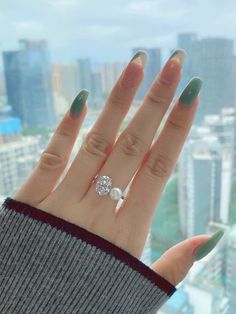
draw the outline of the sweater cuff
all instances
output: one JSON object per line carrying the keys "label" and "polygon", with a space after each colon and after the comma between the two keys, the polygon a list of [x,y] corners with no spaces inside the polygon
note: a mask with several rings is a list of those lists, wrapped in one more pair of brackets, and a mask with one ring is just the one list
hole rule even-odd
{"label": "sweater cuff", "polygon": [[105,239],[79,226],[66,221],[42,210],[7,197],[0,210],[0,313],[79,313],[155,313],[160,307],[176,290],[174,286],[149,267],[128,252]]}

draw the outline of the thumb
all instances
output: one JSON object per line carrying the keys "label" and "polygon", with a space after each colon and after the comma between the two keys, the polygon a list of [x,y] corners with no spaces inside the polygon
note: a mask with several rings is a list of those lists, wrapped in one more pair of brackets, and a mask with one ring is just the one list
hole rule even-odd
{"label": "thumb", "polygon": [[224,234],[224,231],[220,230],[211,236],[203,235],[195,236],[184,241],[179,243],[166,251],[158,260],[153,263],[150,267],[152,269],[166,279],[175,286],[184,279],[190,269],[195,261],[200,259],[207,255],[216,245]]}

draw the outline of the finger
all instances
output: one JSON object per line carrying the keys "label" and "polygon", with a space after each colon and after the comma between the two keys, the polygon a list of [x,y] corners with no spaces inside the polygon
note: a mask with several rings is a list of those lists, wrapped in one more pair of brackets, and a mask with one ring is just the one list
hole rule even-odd
{"label": "finger", "polygon": [[204,257],[213,250],[216,245],[222,237],[224,233],[222,230],[219,230],[210,237],[207,235],[202,235],[196,236],[179,243],[168,250],[156,261],[149,267],[159,274],[175,286],[181,282],[185,277],[194,263],[195,261],[199,260]]}
{"label": "finger", "polygon": [[60,177],[66,166],[72,149],[85,116],[87,111],[86,101],[88,96],[88,91],[82,90],[77,96],[73,102],[70,109],[65,116],[57,128],[49,144],[42,154],[38,163],[31,175],[14,197],[18,200],[23,202],[27,202],[32,205],[37,205],[44,199],[45,199],[52,190]]}
{"label": "finger", "polygon": [[[185,56],[184,52],[181,50],[179,54],[175,54],[174,57],[169,59],[155,80],[145,98],[143,104],[139,109],[127,127],[118,139],[111,153],[103,166],[100,170],[101,175],[106,174],[112,178],[113,186],[124,190],[132,178],[145,155],[149,149],[157,129],[174,96],[181,74],[182,63]],[[113,212],[117,204],[109,197],[103,198],[103,207]],[[95,192],[96,185],[93,185],[86,195],[87,199],[96,200],[98,196]]]}
{"label": "finger", "polygon": [[87,190],[92,180],[107,157],[113,146],[118,130],[130,106],[138,87],[142,81],[143,75],[143,69],[147,55],[143,52],[139,52],[132,58],[113,89],[104,108],[93,127],[87,135],[65,178],[55,191],[55,197],[60,197],[62,191],[67,185],[71,200],[80,200]]}
{"label": "finger", "polygon": [[119,214],[121,219],[130,221],[140,231],[140,241],[145,241],[151,221],[153,213],[156,207],[165,184],[171,173],[175,165],[180,152],[183,146],[186,137],[191,127],[192,123],[198,104],[198,98],[197,96],[201,87],[201,80],[197,78],[193,78],[183,92],[179,99],[172,110],[159,136],[154,143],[134,178],[130,188],[129,194],[124,202]]}

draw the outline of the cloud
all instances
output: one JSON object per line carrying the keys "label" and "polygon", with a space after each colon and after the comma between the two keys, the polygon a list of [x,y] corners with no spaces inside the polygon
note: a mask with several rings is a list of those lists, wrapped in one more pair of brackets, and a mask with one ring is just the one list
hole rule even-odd
{"label": "cloud", "polygon": [[197,32],[200,37],[219,36],[236,39],[236,20],[234,16],[236,9],[236,2],[232,0],[227,1],[215,0],[198,0],[194,1],[184,0],[175,0],[171,1],[161,0],[119,0],[115,1],[105,0],[40,0],[36,1],[24,0],[19,1],[9,0],[0,2],[0,24],[5,27],[0,27],[0,50],[7,50],[16,49],[18,38],[31,38],[35,39],[44,38],[49,41],[51,53],[55,60],[66,60],[89,56],[95,61],[127,60],[130,56],[131,48],[135,46],[157,46],[162,48],[165,54],[172,48],[176,46],[176,34],[183,32]]}

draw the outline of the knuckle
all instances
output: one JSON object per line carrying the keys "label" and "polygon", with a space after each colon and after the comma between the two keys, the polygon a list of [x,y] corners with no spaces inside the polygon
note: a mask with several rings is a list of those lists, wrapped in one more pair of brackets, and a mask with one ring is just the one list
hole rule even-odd
{"label": "knuckle", "polygon": [[111,93],[109,100],[109,105],[112,106],[112,107],[115,111],[116,109],[119,110],[122,108],[126,107],[125,105],[126,103],[125,94],[119,93]]}
{"label": "knuckle", "polygon": [[51,170],[60,169],[64,169],[67,163],[66,158],[63,157],[53,153],[50,153],[46,151],[45,151],[40,155],[39,166],[40,170],[46,171]]}
{"label": "knuckle", "polygon": [[183,125],[182,125],[174,120],[170,118],[168,118],[166,123],[170,125],[171,127],[177,131],[182,131],[184,129]]}
{"label": "knuckle", "polygon": [[123,153],[124,154],[128,156],[138,157],[139,156],[144,152],[144,144],[142,140],[137,135],[129,133],[128,133],[123,134],[123,135],[118,143],[118,144],[120,148]]}
{"label": "knuckle", "polygon": [[172,167],[172,163],[170,159],[164,155],[158,152],[157,154],[151,154],[146,162],[144,169],[146,170],[147,175],[155,179],[158,178],[167,178],[170,176]]}
{"label": "knuckle", "polygon": [[108,152],[110,149],[111,145],[103,136],[98,133],[94,131],[93,132],[89,132],[85,138],[85,139],[82,145],[82,150],[83,150],[90,155],[98,157],[105,158],[106,157]]}
{"label": "knuckle", "polygon": [[56,136],[60,136],[64,138],[64,137],[67,138],[73,136],[73,127],[72,129],[71,124],[66,121],[63,121],[65,122],[61,124],[58,128],[55,133]]}
{"label": "knuckle", "polygon": [[160,106],[165,106],[166,108],[166,104],[168,103],[168,100],[160,93],[154,93],[151,89],[147,95],[147,103],[151,105]]}

